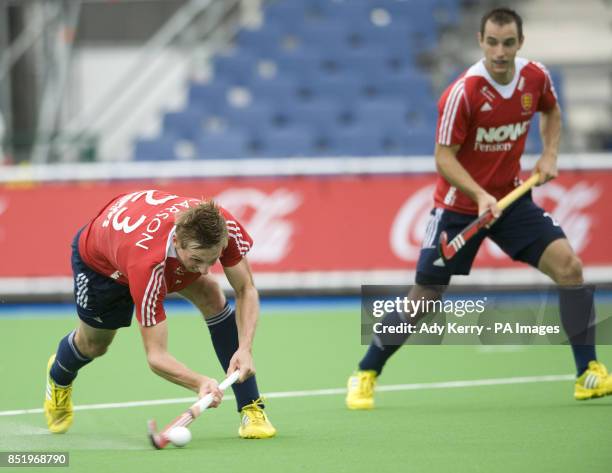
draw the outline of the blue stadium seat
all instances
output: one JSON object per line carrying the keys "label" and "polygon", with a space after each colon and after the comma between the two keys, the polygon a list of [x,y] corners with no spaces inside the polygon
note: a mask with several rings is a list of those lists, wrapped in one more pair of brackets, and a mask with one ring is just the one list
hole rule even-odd
{"label": "blue stadium seat", "polygon": [[168,112],[164,115],[162,127],[164,134],[171,135],[179,139],[195,140],[199,134],[203,132],[206,118],[204,111],[199,108],[191,107],[181,111],[173,112]]}
{"label": "blue stadium seat", "polygon": [[372,10],[379,8],[384,9],[390,15],[391,25],[404,24],[412,25],[413,30],[423,31],[428,30],[437,30],[437,23],[434,14],[434,6],[433,2],[412,1],[374,0],[370,3]]}
{"label": "blue stadium seat", "polygon": [[420,20],[414,18],[412,21],[400,22],[393,22],[387,25],[379,26],[373,24],[364,26],[355,34],[359,35],[364,43],[373,45],[391,47],[407,47],[414,51],[419,51],[435,47],[437,43],[437,30],[420,26]]}
{"label": "blue stadium seat", "polygon": [[461,2],[456,0],[435,0],[433,6],[434,17],[439,25],[444,26],[450,26],[458,24],[460,20],[460,12]]}
{"label": "blue stadium seat", "polygon": [[247,137],[243,132],[236,130],[229,130],[219,133],[208,133],[200,137],[197,142],[196,153],[198,159],[229,159],[244,158],[248,157],[248,150],[247,146],[248,142]]}
{"label": "blue stadium seat", "polygon": [[341,22],[323,23],[301,28],[297,34],[302,47],[318,50],[330,48],[330,47],[345,46],[349,46],[349,33],[345,23]]}
{"label": "blue stadium seat", "polygon": [[398,133],[400,145],[400,150],[401,154],[410,155],[433,155],[435,142],[435,126],[424,126],[422,127],[410,127],[402,133]]}
{"label": "blue stadium seat", "polygon": [[278,27],[282,25],[283,28],[292,29],[298,27],[304,22],[306,15],[306,3],[299,1],[280,1],[270,4],[265,10],[265,27],[269,26]]}
{"label": "blue stadium seat", "polygon": [[383,26],[379,26],[372,24],[362,26],[359,31],[365,42],[376,47],[383,48],[392,44],[400,44],[410,46],[413,42],[412,28],[406,24],[398,24],[393,23]]}
{"label": "blue stadium seat", "polygon": [[369,74],[366,80],[368,95],[385,99],[391,99],[396,98],[408,101],[412,100],[422,102],[425,100],[435,100],[433,96],[430,83],[429,78],[416,72],[393,75],[392,76],[383,74]]}
{"label": "blue stadium seat", "polygon": [[252,144],[252,151],[253,155],[260,157],[278,158],[306,156],[312,156],[315,152],[316,147],[314,137],[311,131],[303,127],[291,127],[274,131],[270,130],[266,133],[257,134],[254,138]]}
{"label": "blue stadium seat", "polygon": [[243,29],[238,32],[236,39],[237,49],[255,54],[263,54],[268,52],[280,50],[282,47],[284,39],[286,35],[282,30],[273,25],[267,25],[255,30]]}
{"label": "blue stadium seat", "polygon": [[[186,110],[167,113],[164,117],[162,137],[154,143],[141,142],[137,147],[138,159],[142,159],[143,153],[153,157],[165,156],[176,157],[176,139],[196,142],[199,157],[280,156],[335,154],[375,155],[388,153],[418,154],[431,153],[437,113],[429,76],[419,74],[416,59],[421,50],[436,44],[440,11],[450,12],[448,18],[458,11],[457,0],[280,0],[264,7],[264,26],[256,30],[240,30],[236,38],[236,47],[232,56],[219,56],[213,59],[215,80],[208,84],[190,83]],[[245,87],[251,95],[251,102],[243,108],[233,107],[228,100],[228,94],[236,84]],[[372,14],[375,8],[384,8],[389,14],[390,22],[383,26],[374,25]],[[266,69],[267,74],[260,74],[262,61],[271,61],[278,69]],[[181,140],[180,155],[185,158]]]}
{"label": "blue stadium seat", "polygon": [[434,102],[430,101],[420,105],[416,103],[407,103],[407,123],[408,127],[421,128],[428,130],[435,130],[437,123],[437,109]]}
{"label": "blue stadium seat", "polygon": [[136,140],[134,148],[134,160],[139,161],[151,161],[172,160],[177,159],[176,150],[176,141],[174,137],[161,135],[160,137],[151,139],[140,139]]}
{"label": "blue stadium seat", "polygon": [[376,156],[385,154],[383,143],[382,135],[379,129],[369,126],[355,126],[342,129],[338,129],[328,135],[329,143],[329,154],[336,156]]}
{"label": "blue stadium seat", "polygon": [[314,76],[318,76],[322,70],[322,60],[319,54],[317,54],[303,48],[299,48],[294,51],[282,53],[276,56],[275,60],[278,66],[278,72],[281,77],[288,75],[299,78],[308,78]]}
{"label": "blue stadium seat", "polygon": [[360,74],[341,74],[334,76],[327,76],[323,77],[319,80],[311,82],[314,95],[318,100],[337,101],[344,103],[349,103],[361,100],[365,96],[366,88],[366,84],[362,79]]}
{"label": "blue stadium seat", "polygon": [[343,72],[354,75],[370,74],[385,74],[386,58],[385,52],[381,49],[368,47],[368,48],[353,49],[345,48],[341,50],[339,49],[329,51],[329,55],[334,54],[334,59],[338,64],[338,69]]}
{"label": "blue stadium seat", "polygon": [[400,124],[380,123],[373,122],[369,123],[358,123],[351,127],[334,131],[326,135],[329,142],[328,154],[338,156],[373,156],[396,155],[432,155],[434,146],[434,128],[415,128]]}
{"label": "blue stadium seat", "polygon": [[406,104],[397,100],[372,100],[364,102],[358,103],[355,108],[356,122],[360,124],[367,124],[379,126],[398,126],[403,124],[407,125],[407,121],[408,117]]}
{"label": "blue stadium seat", "polygon": [[229,84],[236,84],[243,85],[249,81],[254,76],[258,75],[258,59],[249,54],[242,52],[228,56],[216,56],[213,61],[215,82],[225,82]]}
{"label": "blue stadium seat", "polygon": [[260,102],[254,101],[245,107],[227,107],[222,115],[226,119],[228,128],[234,128],[242,130],[247,130],[266,129],[274,126],[274,116],[272,104],[265,102]]}
{"label": "blue stadium seat", "polygon": [[334,100],[330,100],[323,99],[307,103],[284,108],[282,112],[287,115],[289,123],[293,123],[298,125],[302,125],[312,130],[319,131],[330,131],[342,126],[343,111],[343,107]]}
{"label": "blue stadium seat", "polygon": [[342,19],[347,22],[355,17],[367,16],[367,2],[356,0],[350,0],[348,1],[326,1],[320,3],[321,14],[324,19],[328,21],[336,19]]}
{"label": "blue stadium seat", "polygon": [[227,83],[214,82],[206,84],[201,84],[192,82],[189,86],[188,99],[189,106],[200,108],[204,111],[209,112],[217,112],[227,106],[227,95],[229,88]]}
{"label": "blue stadium seat", "polygon": [[300,78],[294,78],[289,74],[269,79],[255,78],[247,85],[256,101],[267,101],[267,102],[281,105],[290,102],[311,100],[313,95],[312,82],[307,80],[303,80]]}

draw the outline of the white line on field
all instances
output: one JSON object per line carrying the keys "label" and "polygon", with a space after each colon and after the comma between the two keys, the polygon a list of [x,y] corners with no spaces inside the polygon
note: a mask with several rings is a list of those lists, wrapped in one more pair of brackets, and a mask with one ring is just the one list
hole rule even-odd
{"label": "white line on field", "polygon": [[[568,381],[576,379],[574,375],[567,374],[565,375],[551,375],[522,377],[500,378],[423,383],[388,385],[381,385],[376,387],[376,392],[409,391],[416,390],[462,388],[472,387],[506,385]],[[137,407],[171,404],[187,404],[195,402],[193,397],[180,398],[113,403],[82,405],[75,406],[74,410],[92,410]],[[346,393],[346,388],[332,388],[328,389],[273,392],[262,394],[266,398],[288,398],[338,395]],[[40,408],[18,410],[0,411],[0,416],[14,416],[28,414],[38,414],[44,411]],[[224,400],[234,399],[234,396],[225,396]]]}

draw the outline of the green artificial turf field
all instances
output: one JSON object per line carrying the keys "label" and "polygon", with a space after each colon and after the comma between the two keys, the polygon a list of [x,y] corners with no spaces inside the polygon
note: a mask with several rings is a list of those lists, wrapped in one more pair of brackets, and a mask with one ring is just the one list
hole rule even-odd
{"label": "green artificial turf field", "polygon": [[[256,340],[255,356],[260,388],[268,397],[267,412],[280,433],[276,439],[252,441],[237,438],[238,420],[234,402],[228,395],[219,409],[207,411],[190,427],[194,440],[182,450],[171,446],[162,451],[152,450],[146,434],[146,419],[155,418],[162,426],[189,406],[191,393],[156,376],[148,370],[137,327],[122,329],[107,354],[82,370],[74,386],[74,404],[85,408],[76,412],[73,428],[65,435],[49,435],[41,412],[18,413],[10,411],[42,408],[46,361],[60,340],[76,323],[67,313],[40,317],[0,317],[0,380],[0,451],[69,451],[71,471],[144,473],[164,471],[325,472],[419,471],[440,472],[541,472],[609,471],[612,460],[612,397],[585,402],[574,401],[572,380],[573,362],[569,348],[556,346],[506,347],[448,346],[411,346],[402,348],[388,364],[378,384],[395,387],[377,393],[375,411],[351,412],[344,408],[344,384],[366,348],[360,345],[359,307],[327,310],[297,306],[293,309],[263,311]],[[170,351],[189,366],[211,376],[222,377],[204,325],[194,312],[170,311]],[[119,408],[109,403],[186,398],[173,403]],[[612,366],[612,347],[599,347],[599,358]],[[545,375],[563,375],[551,380],[536,380]]]}

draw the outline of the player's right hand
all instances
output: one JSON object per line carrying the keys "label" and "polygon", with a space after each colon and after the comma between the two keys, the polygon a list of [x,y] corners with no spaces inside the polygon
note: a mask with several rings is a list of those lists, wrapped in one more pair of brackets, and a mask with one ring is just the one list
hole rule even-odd
{"label": "player's right hand", "polygon": [[212,394],[213,400],[209,407],[211,408],[215,408],[219,406],[222,400],[223,396],[223,392],[219,388],[219,384],[215,379],[206,377],[204,376],[199,388],[198,395],[200,399],[208,394]]}
{"label": "player's right hand", "polygon": [[491,195],[484,191],[477,196],[478,214],[479,216],[486,212],[486,211],[490,210],[496,220],[501,214],[501,210],[497,207],[497,199]]}

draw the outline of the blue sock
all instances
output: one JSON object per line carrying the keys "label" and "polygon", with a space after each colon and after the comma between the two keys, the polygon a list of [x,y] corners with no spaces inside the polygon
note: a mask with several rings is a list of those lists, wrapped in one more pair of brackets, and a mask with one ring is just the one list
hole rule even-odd
{"label": "blue sock", "polygon": [[61,340],[58,346],[55,360],[50,371],[50,376],[57,385],[62,386],[66,386],[70,385],[77,375],[79,369],[92,361],[80,353],[74,341],[76,330],[74,330]]}
{"label": "blue sock", "polygon": [[[379,375],[388,359],[400,348],[408,336],[403,334],[401,335],[380,335],[374,334],[372,341],[365,355],[359,364],[359,370],[374,370]],[[395,311],[386,315],[382,320],[382,326],[397,326],[405,322]]]}
{"label": "blue sock", "polygon": [[[224,371],[227,371],[231,358],[239,347],[238,331],[235,318],[235,312],[227,302],[224,308],[219,314],[205,320],[210,332],[213,345],[218,358]],[[238,411],[260,397],[255,376],[253,376],[242,383],[235,383],[232,387],[236,399]]]}
{"label": "blue sock", "polygon": [[594,288],[591,286],[580,286],[576,287],[559,287],[559,304],[561,321],[573,351],[578,377],[588,368],[589,361],[596,360],[595,345],[595,325]]}

